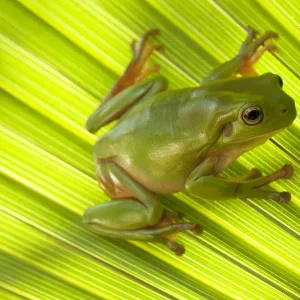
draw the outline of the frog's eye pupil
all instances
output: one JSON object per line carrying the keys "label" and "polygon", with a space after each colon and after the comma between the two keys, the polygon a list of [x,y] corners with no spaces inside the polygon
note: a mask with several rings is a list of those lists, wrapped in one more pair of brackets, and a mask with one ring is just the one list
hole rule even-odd
{"label": "frog's eye pupil", "polygon": [[244,110],[242,117],[243,121],[248,125],[255,125],[262,121],[263,117],[263,113],[260,107],[256,106],[251,106]]}
{"label": "frog's eye pupil", "polygon": [[257,110],[252,110],[254,111],[249,112],[248,116],[247,116],[249,120],[256,120],[259,116],[261,113],[261,112]]}

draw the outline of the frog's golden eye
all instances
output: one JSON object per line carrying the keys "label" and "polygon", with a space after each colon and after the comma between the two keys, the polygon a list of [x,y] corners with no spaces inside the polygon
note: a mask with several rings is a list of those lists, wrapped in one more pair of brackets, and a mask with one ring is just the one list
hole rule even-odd
{"label": "frog's golden eye", "polygon": [[242,118],[244,122],[248,125],[255,125],[262,121],[263,119],[263,113],[261,108],[257,106],[252,106],[245,109],[242,114]]}

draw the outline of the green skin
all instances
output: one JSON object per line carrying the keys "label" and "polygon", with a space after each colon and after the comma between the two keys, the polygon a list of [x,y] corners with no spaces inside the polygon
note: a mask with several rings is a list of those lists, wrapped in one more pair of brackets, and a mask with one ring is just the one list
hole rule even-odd
{"label": "green skin", "polygon": [[[264,42],[277,35],[269,31],[258,39],[254,30],[248,27],[248,36],[236,57],[213,70],[202,82],[200,87],[183,89],[174,91],[167,91],[168,81],[160,75],[147,79],[143,78],[142,66],[153,50],[158,50],[159,46],[149,47],[147,43],[149,36],[156,34],[155,29],[147,33],[139,44],[133,43],[134,58],[119,81],[106,99],[88,119],[86,128],[91,132],[95,132],[101,127],[114,120],[120,119],[112,130],[99,138],[93,149],[96,165],[97,177],[102,188],[114,200],[85,210],[83,222],[92,232],[110,237],[163,243],[178,255],[183,254],[184,247],[167,237],[172,234],[187,230],[199,233],[200,229],[199,225],[188,223],[175,223],[173,220],[180,215],[176,213],[166,216],[160,202],[154,193],[167,194],[185,190],[190,194],[196,197],[209,200],[221,200],[250,197],[273,199],[283,202],[290,201],[290,194],[286,192],[275,192],[262,189],[262,186],[280,178],[291,178],[293,169],[289,164],[269,176],[264,176],[255,168],[245,177],[229,179],[218,175],[242,154],[264,143],[276,133],[291,125],[296,116],[295,102],[282,89],[282,81],[279,76],[269,73],[257,76],[252,66],[268,48],[274,51],[274,47]],[[254,107],[259,107],[263,114],[249,121],[245,114]],[[236,77],[237,73],[256,76]],[[148,73],[159,71],[155,65]]]}

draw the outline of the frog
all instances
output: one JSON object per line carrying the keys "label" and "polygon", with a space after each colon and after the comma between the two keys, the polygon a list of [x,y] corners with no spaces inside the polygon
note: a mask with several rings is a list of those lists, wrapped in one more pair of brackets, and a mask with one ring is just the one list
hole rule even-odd
{"label": "frog", "polygon": [[269,41],[278,37],[278,33],[267,31],[261,35],[251,27],[247,27],[247,35],[236,56],[212,70],[201,82],[198,86],[168,91],[168,80],[160,74],[160,64],[146,65],[152,53],[164,51],[162,46],[151,42],[152,37],[159,33],[159,29],[150,29],[139,41],[134,40],[131,45],[133,56],[124,72],[105,98],[88,119],[86,123],[87,130],[94,134],[102,127],[114,121],[114,126],[97,140],[93,147],[93,152],[96,168],[96,177],[102,189],[111,200],[86,209],[83,215],[82,222],[91,232],[106,237],[147,242],[161,243],[166,246],[178,256],[186,252],[183,244],[176,242],[177,233],[189,231],[197,235],[203,231],[201,225],[183,221],[181,212],[170,212],[165,209],[157,197],[161,195],[185,192],[200,201],[254,198],[269,199],[284,203],[291,199],[291,195],[288,191],[280,192],[263,188],[274,181],[280,179],[290,179],[293,174],[293,167],[288,163],[277,171],[264,177],[256,167],[242,177],[230,178],[220,174],[242,154],[264,143],[277,133],[291,125],[296,116],[295,101],[283,91],[283,80],[279,75],[271,73],[258,74],[254,66],[266,51],[276,51],[276,47]]}

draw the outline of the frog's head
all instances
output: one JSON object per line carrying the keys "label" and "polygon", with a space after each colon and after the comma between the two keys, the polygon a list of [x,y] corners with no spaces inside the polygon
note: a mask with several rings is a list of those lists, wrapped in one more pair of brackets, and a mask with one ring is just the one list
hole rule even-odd
{"label": "frog's head", "polygon": [[235,108],[236,113],[234,121],[226,124],[223,130],[223,143],[248,144],[252,148],[264,142],[287,126],[291,125],[296,116],[295,101],[282,90],[283,82],[279,76],[271,73],[267,73],[260,76],[248,77],[241,81],[235,83],[239,84],[237,96],[235,100]]}

